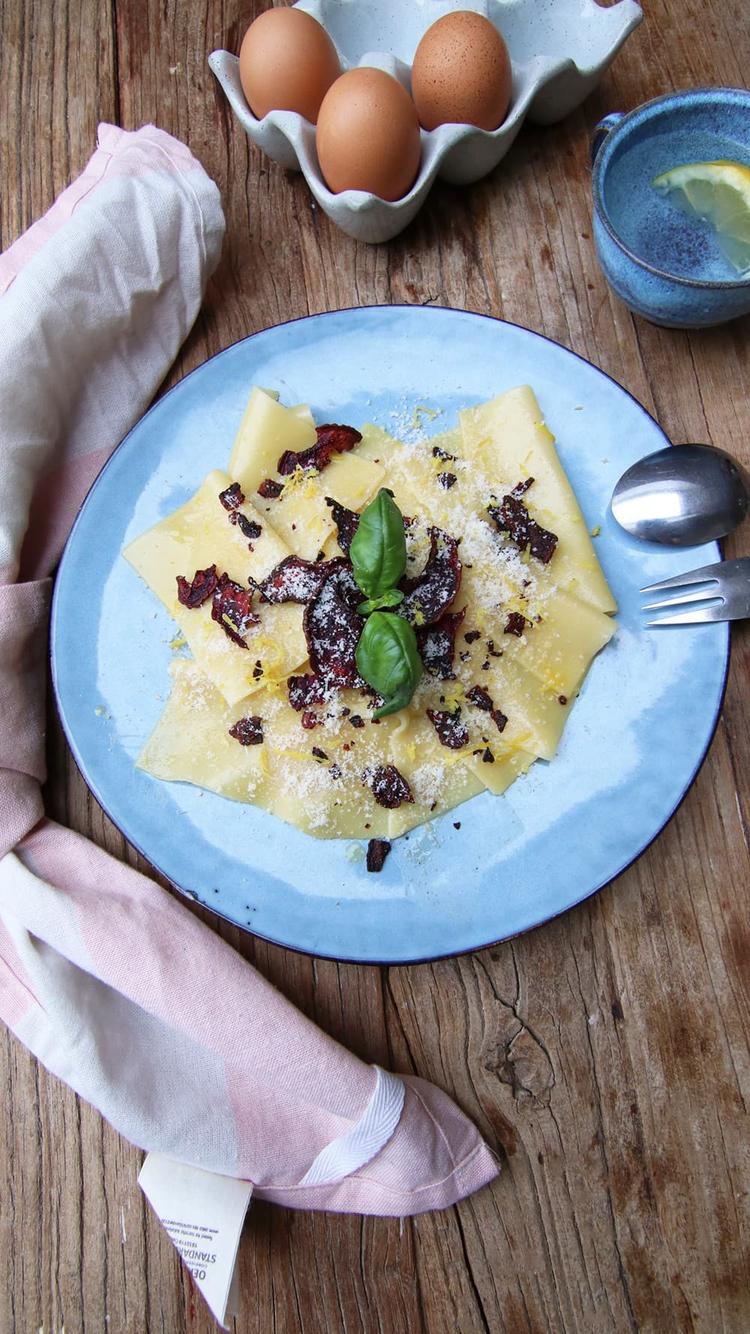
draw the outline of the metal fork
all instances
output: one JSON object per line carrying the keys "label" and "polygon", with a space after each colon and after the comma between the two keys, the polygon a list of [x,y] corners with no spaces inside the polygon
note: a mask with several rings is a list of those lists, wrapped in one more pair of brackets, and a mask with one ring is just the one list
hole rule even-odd
{"label": "metal fork", "polygon": [[640,590],[645,594],[667,591],[676,594],[644,605],[644,611],[658,611],[691,603],[693,608],[677,614],[658,618],[647,622],[647,626],[668,626],[732,620],[750,617],[750,556],[713,564],[650,585]]}

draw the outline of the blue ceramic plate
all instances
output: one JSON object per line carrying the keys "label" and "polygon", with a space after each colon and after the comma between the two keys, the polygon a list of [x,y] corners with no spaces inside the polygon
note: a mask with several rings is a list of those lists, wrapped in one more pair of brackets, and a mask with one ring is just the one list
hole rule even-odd
{"label": "blue ceramic plate", "polygon": [[[228,349],[195,371],[155,405],[123,442],[93,487],[74,526],[58,575],[52,617],[53,676],[62,720],[77,762],[94,794],[130,841],[179,888],[241,926],[284,945],[341,960],[407,962],[475,949],[539,924],[588,896],[619,873],[651,842],[680,803],[706,752],[720,711],[728,656],[728,628],[721,624],[657,631],[643,629],[639,587],[719,558],[716,546],[677,552],[640,545],[618,528],[607,511],[613,485],[627,465],[666,444],[660,428],[633,398],[593,366],[535,333],[481,316],[437,308],[376,307],[319,315],[266,330]],[[277,389],[286,403],[309,401],[317,420],[374,421],[396,432],[418,404],[443,409],[430,429],[445,430],[459,409],[527,381],[534,387],[590,526],[602,525],[597,550],[620,607],[619,632],[594,663],[553,763],[538,763],[500,799],[484,794],[396,843],[381,875],[367,873],[358,843],[315,840],[253,806],[242,806],[187,785],[157,782],[133,764],[160,713],[168,690],[173,622],[120,555],[125,544],[189,497],[211,467],[224,467],[252,383]]]}

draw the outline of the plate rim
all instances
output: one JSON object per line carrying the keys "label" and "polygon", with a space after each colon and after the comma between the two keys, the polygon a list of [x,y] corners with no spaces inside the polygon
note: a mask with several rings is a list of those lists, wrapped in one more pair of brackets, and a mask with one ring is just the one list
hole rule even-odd
{"label": "plate rim", "polygon": [[[714,741],[725,702],[730,668],[732,640],[729,623],[724,623],[722,683],[704,748],[680,795],[661,825],[637,851],[610,875],[555,912],[546,913],[526,926],[482,943],[445,952],[419,954],[414,957],[378,960],[321,952],[282,940],[241,923],[175,882],[141,846],[115,817],[88,773],[63,708],[57,676],[57,640],[59,576],[90,498],[103,480],[118,453],[152,413],[191,377],[235,348],[267,332],[303,322],[311,322],[343,314],[371,311],[435,311],[441,314],[460,315],[520,330],[565,352],[609,381],[624,393],[658,431],[668,445],[673,445],[663,427],[638,398],[618,380],[593,362],[556,339],[522,324],[484,313],[445,305],[397,302],[349,306],[298,316],[266,326],[235,340],[197,365],[166,391],[157,397],[120,440],[93,481],[81,503],[69,532],[55,572],[50,609],[50,630],[47,650],[54,703],[65,738],[83,781],[115,828],[158,875],[162,877],[182,898],[201,907],[250,936],[309,958],[319,958],[342,964],[367,967],[407,967],[463,957],[517,938],[561,917],[615,882],[649,850],[681,808],[704,765]],[[721,542],[714,545],[719,559],[724,559]]]}

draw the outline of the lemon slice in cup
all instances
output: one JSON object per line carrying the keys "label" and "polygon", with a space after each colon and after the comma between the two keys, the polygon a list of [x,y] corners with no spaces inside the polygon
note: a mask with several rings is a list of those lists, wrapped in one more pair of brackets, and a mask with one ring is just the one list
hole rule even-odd
{"label": "lemon slice in cup", "polygon": [[709,162],[698,162],[675,167],[656,177],[652,182],[653,189],[688,216],[706,221],[714,227],[720,249],[733,268],[740,273],[750,270],[750,166],[729,159]]}

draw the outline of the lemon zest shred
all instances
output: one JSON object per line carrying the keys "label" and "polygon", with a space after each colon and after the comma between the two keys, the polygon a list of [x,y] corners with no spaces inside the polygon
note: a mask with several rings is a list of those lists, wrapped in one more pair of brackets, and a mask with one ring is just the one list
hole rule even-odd
{"label": "lemon zest shred", "polygon": [[455,751],[450,756],[441,757],[443,763],[448,767],[452,767],[459,763],[464,762],[472,757],[473,752],[470,746],[459,751]]}
{"label": "lemon zest shred", "polygon": [[422,430],[423,418],[431,422],[441,415],[443,410],[429,407],[425,405],[416,405],[413,410],[410,422],[410,429],[416,432]]}
{"label": "lemon zest shred", "polygon": [[311,763],[317,765],[322,762],[310,753],[292,748],[282,748],[275,752],[279,758],[296,760],[298,762]]}
{"label": "lemon zest shred", "polygon": [[316,470],[304,469],[297,466],[284,485],[281,499],[295,495],[302,499],[313,499],[319,494],[318,479],[319,474]]}
{"label": "lemon zest shred", "polygon": [[527,743],[534,740],[531,732],[522,733],[515,741],[510,741],[506,743],[502,750],[495,752],[496,760],[500,762],[511,759],[517,754],[527,749]]}
{"label": "lemon zest shred", "polygon": [[454,712],[466,702],[466,695],[464,687],[459,681],[454,684],[446,686],[441,690],[441,701],[440,708],[444,708],[449,712]]}

